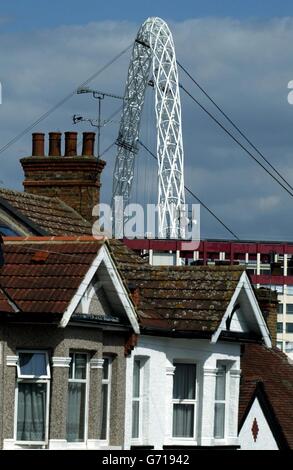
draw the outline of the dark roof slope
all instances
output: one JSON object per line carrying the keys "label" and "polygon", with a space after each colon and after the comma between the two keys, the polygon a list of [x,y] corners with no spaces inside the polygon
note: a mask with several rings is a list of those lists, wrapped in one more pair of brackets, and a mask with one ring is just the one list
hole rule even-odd
{"label": "dark roof slope", "polygon": [[2,289],[0,287],[0,312],[3,313],[12,313],[15,311],[11,303],[7,297]]}
{"label": "dark roof slope", "polygon": [[269,349],[264,346],[256,344],[245,345],[244,355],[241,360],[242,378],[240,393],[239,416],[239,421],[241,426],[252,400],[257,384],[262,383],[265,392],[281,430],[285,437],[289,447],[293,449],[293,405],[293,366],[289,361],[288,356],[276,348]]}
{"label": "dark roof slope", "polygon": [[[97,240],[92,237],[78,237],[4,237],[4,243],[5,265],[1,268],[0,279],[0,284],[11,300],[15,303],[22,313],[29,314],[41,314],[60,317],[64,312],[83,279],[104,241],[101,236],[101,240]],[[38,315],[36,319],[41,322],[42,317]]]}
{"label": "dark roof slope", "polygon": [[125,245],[122,241],[115,239],[109,239],[107,241],[109,249],[115,259],[115,261],[121,272],[128,272],[132,265],[134,269],[138,265],[150,268],[150,264],[132,250]]}
{"label": "dark roof slope", "polygon": [[57,198],[51,198],[43,196],[0,188],[0,207],[4,202],[6,210],[8,210],[22,222],[29,226],[30,221],[34,223],[38,227],[47,234],[58,235],[82,235],[91,234],[91,224],[84,219],[74,210]]}
{"label": "dark roof slope", "polygon": [[116,241],[110,241],[110,246],[120,272],[127,282],[131,291],[138,291],[136,296],[139,315],[142,328],[163,329],[170,331],[184,331],[205,333],[210,336],[218,327],[234,292],[243,271],[243,267],[235,266],[184,266],[180,267],[168,266],[153,267],[148,264],[121,243]]}

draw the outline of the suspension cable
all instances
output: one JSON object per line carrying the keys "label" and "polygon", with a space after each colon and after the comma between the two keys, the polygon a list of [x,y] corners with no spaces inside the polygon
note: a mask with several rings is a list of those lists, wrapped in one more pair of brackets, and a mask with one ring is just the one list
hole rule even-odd
{"label": "suspension cable", "polygon": [[291,197],[293,197],[293,192],[290,191],[282,182],[278,180],[276,176],[271,173],[249,150],[216,118],[185,88],[182,84],[179,84],[180,88],[203,110],[225,133],[244,150],[246,154],[254,160],[257,164],[263,168],[265,172],[269,174]]}
{"label": "suspension cable", "polygon": [[279,171],[270,162],[263,154],[253,143],[241,130],[233,121],[227,114],[215,101],[207,92],[192,76],[186,69],[184,66],[177,61],[178,65],[184,72],[202,92],[208,99],[226,119],[234,128],[257,153],[281,179],[285,183],[286,183],[289,188],[293,191],[293,187]]}
{"label": "suspension cable", "polygon": [[[185,185],[184,186],[185,190],[203,206],[220,224],[232,235],[235,239],[240,240],[240,239],[223,221],[210,209],[209,208],[196,194]],[[154,158],[156,160],[158,160],[156,155],[149,149],[146,146],[140,139],[139,141],[140,145],[146,150],[148,154]]]}

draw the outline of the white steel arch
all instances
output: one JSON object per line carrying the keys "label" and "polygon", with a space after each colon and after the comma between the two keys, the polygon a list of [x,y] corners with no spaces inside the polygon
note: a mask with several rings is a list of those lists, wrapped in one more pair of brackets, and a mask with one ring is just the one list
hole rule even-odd
{"label": "white steel arch", "polygon": [[[122,196],[125,204],[129,199],[133,180],[135,156],[138,150],[140,122],[144,101],[147,84],[153,85],[155,90],[155,105],[157,136],[158,179],[158,199],[159,237],[184,238],[184,229],[182,224],[185,201],[184,182],[184,157],[181,122],[181,108],[177,66],[173,38],[168,26],[161,18],[151,17],[146,20],[139,29],[134,45],[127,78],[121,122],[117,141],[118,153],[115,164],[113,179],[113,197]],[[152,69],[152,80],[148,79]]]}

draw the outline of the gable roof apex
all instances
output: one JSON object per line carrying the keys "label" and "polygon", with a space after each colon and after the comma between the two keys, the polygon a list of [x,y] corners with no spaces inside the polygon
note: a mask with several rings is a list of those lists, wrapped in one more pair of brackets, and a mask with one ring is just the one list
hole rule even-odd
{"label": "gable roof apex", "polygon": [[280,437],[281,433],[285,438],[288,447],[293,448],[293,430],[292,426],[293,418],[293,411],[292,407],[293,397],[293,366],[286,354],[276,348],[268,348],[263,345],[255,344],[246,344],[244,347],[244,352],[241,359],[241,365],[242,375],[240,391],[239,412],[239,427],[241,428],[256,396],[261,389],[268,401],[267,412],[273,413],[273,417],[277,424],[272,425],[273,429],[277,430]]}

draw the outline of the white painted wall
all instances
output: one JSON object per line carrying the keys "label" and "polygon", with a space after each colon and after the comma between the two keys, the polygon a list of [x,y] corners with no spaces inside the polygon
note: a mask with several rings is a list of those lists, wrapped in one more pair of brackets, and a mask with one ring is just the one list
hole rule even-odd
{"label": "white painted wall", "polygon": [[163,266],[176,265],[176,253],[172,253],[154,252],[152,258],[152,264],[155,266]]}
{"label": "white painted wall", "polygon": [[[239,436],[239,441],[242,450],[278,450],[278,447],[270,428],[262,411],[261,407],[257,398],[256,397],[245,421],[240,431]],[[254,441],[253,435],[251,430],[255,418],[256,418],[259,430],[256,441]]]}
{"label": "white painted wall", "polygon": [[[168,338],[141,335],[139,339],[138,345],[127,360],[126,375],[126,402],[125,449],[129,449],[131,445],[152,445],[157,449],[162,449],[162,445],[238,445],[237,435],[240,368],[240,346],[236,344],[218,343],[212,344],[207,340]],[[198,380],[197,400],[197,435],[195,439],[189,440],[181,440],[172,438],[172,401],[173,379],[173,360],[195,361],[197,365]],[[226,430],[225,439],[220,441],[213,438],[215,385],[216,379],[216,366],[218,360],[228,361],[231,366],[231,373],[229,379],[229,403],[227,411]],[[141,440],[136,441],[131,440],[132,410],[132,381],[133,361],[135,357],[145,358],[143,401],[143,423]]]}
{"label": "white painted wall", "polygon": [[233,315],[230,327],[230,331],[241,332],[248,332],[249,330],[249,328],[245,316],[241,310],[242,309],[238,309]]}

